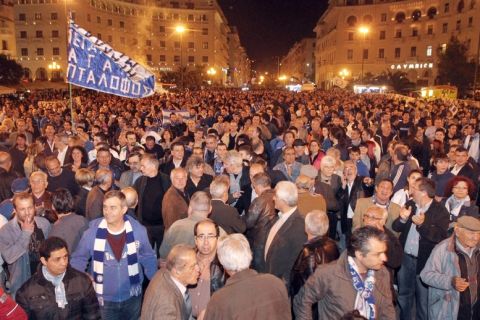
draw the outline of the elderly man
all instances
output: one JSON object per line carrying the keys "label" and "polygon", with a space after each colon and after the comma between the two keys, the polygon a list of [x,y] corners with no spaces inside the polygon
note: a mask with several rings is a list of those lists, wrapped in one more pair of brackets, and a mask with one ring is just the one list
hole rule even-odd
{"label": "elderly man", "polygon": [[134,187],[138,194],[137,216],[140,222],[146,227],[150,241],[150,242],[155,249],[158,256],[158,251],[163,238],[164,228],[162,214],[162,204],[164,195],[170,186],[170,181],[169,177],[159,171],[159,161],[155,156],[148,154],[144,154],[141,159],[141,164],[140,168],[143,176],[141,177],[135,182]]}
{"label": "elderly man", "polygon": [[332,239],[328,238],[328,226],[329,224],[328,217],[325,211],[317,210],[313,210],[306,215],[305,220],[305,232],[307,235],[307,242],[303,245],[303,249],[298,256],[292,270],[292,274],[291,285],[289,289],[289,294],[294,297],[312,274],[313,274],[318,266],[322,264],[327,264],[339,258],[339,252],[336,243]]}
{"label": "elderly man", "polygon": [[90,190],[87,196],[86,203],[86,215],[85,215],[88,220],[93,220],[102,216],[103,202],[104,197],[105,193],[111,190],[113,183],[112,171],[103,168],[96,171],[95,176],[95,182],[98,184]]}
{"label": "elderly man", "polygon": [[[177,221],[166,231],[165,236],[160,248],[160,257],[164,259],[166,258],[171,248],[177,244],[187,244],[193,246],[195,245],[194,230],[195,224],[208,218],[212,208],[211,203],[211,197],[206,192],[198,191],[191,197],[188,209],[188,217]],[[226,233],[221,229],[221,236]]]}
{"label": "elderly man", "polygon": [[297,320],[312,320],[312,305],[318,302],[318,319],[339,319],[353,310],[357,310],[365,319],[395,319],[395,312],[390,287],[389,273],[383,265],[386,260],[387,241],[385,233],[373,227],[366,226],[353,231],[350,244],[337,261],[316,269],[315,273],[308,279],[305,285],[295,297],[293,310]]}
{"label": "elderly man", "polygon": [[91,259],[89,270],[100,305],[103,319],[138,319],[140,315],[142,296],[142,286],[144,274],[151,280],[157,270],[157,262],[155,254],[149,242],[145,227],[133,218],[125,214],[128,209],[125,196],[122,192],[116,190],[105,193],[103,208],[103,218],[96,219],[90,223],[89,229],[85,231],[75,252],[72,254],[71,266],[84,273]]}
{"label": "elderly man", "polygon": [[10,291],[13,296],[20,287],[36,270],[40,262],[39,251],[38,251],[41,244],[48,236],[51,228],[50,223],[44,218],[35,216],[35,209],[33,195],[26,193],[15,194],[13,199],[13,203],[15,211],[15,217],[12,219],[0,229],[0,251],[4,260],[8,265],[10,287]]}
{"label": "elderly man", "polygon": [[420,178],[415,181],[415,185],[413,195],[413,201],[408,201],[405,206],[401,210],[398,218],[393,222],[392,226],[393,230],[400,233],[399,239],[403,247],[404,253],[401,266],[397,274],[398,284],[398,299],[400,310],[400,320],[412,319],[412,310],[415,301],[416,319],[428,319],[427,313],[428,297],[428,289],[422,281],[419,276],[435,245],[447,237],[447,231],[449,224],[449,214],[444,206],[434,200],[435,194],[435,185],[430,179],[424,178]]}
{"label": "elderly man", "polygon": [[268,274],[260,274],[249,268],[252,258],[252,254],[247,240],[242,234],[233,234],[224,238],[220,243],[217,250],[218,258],[223,267],[230,277],[227,281],[225,287],[214,293],[208,304],[205,314],[204,320],[243,319],[286,320],[291,319],[291,312],[286,289],[280,280]]}
{"label": "elderly man", "polygon": [[189,288],[189,293],[192,299],[192,314],[196,319],[205,310],[212,294],[224,286],[226,281],[227,275],[217,257],[217,246],[220,233],[220,228],[216,223],[208,219],[196,223],[195,228],[194,227],[195,243],[197,254],[197,260],[200,271],[200,275],[196,286]]}
{"label": "elderly man", "polygon": [[210,193],[212,197],[212,210],[209,218],[216,222],[227,234],[236,233],[244,233],[246,228],[245,223],[238,214],[236,209],[226,204],[228,199],[229,181],[228,177],[224,176],[216,176],[210,185]]}
{"label": "elderly man", "polygon": [[305,225],[303,217],[299,213],[297,207],[298,195],[297,188],[292,182],[282,181],[276,185],[274,199],[275,207],[279,212],[279,218],[272,226],[267,236],[264,251],[265,267],[264,271],[272,274],[281,279],[288,288],[290,284],[290,273],[296,258],[301,250],[303,245],[307,239],[305,232]]}
{"label": "elderly man", "polygon": [[479,294],[480,272],[480,220],[470,216],[463,216],[458,219],[454,229],[454,234],[441,242],[434,248],[425,266],[420,274],[421,279],[429,286],[428,319],[443,319],[447,320],[462,319],[471,320],[480,318],[480,298]]}
{"label": "elderly man", "polygon": [[34,198],[35,205],[36,211],[36,215],[41,216],[51,216],[53,210],[51,196],[52,196],[51,192],[47,191],[48,181],[48,175],[41,171],[34,171],[30,176],[29,181],[31,189],[31,192]]}
{"label": "elderly man", "polygon": [[249,175],[249,167],[243,165],[243,161],[241,155],[236,151],[232,150],[226,155],[224,162],[225,169],[228,176],[230,180],[230,185],[229,194],[234,200],[232,204],[237,210],[241,215],[246,209],[247,211],[251,199],[249,199],[245,192],[251,183]]}
{"label": "elderly man", "polygon": [[121,165],[116,158],[113,158],[109,148],[107,147],[102,147],[98,149],[96,159],[91,164],[90,162],[89,168],[96,172],[97,170],[102,169],[107,169],[111,171],[113,176],[114,181],[118,181],[121,176]]}
{"label": "elderly man", "polygon": [[271,187],[271,181],[269,177],[266,173],[261,172],[254,175],[252,181],[253,189],[258,196],[253,201],[244,217],[247,229],[246,234],[252,249],[253,257],[252,267],[256,270],[264,270],[264,247],[268,231],[278,218],[275,209],[275,205],[273,199],[275,192]]}
{"label": "elderly man", "polygon": [[[295,182],[298,189],[298,209],[301,215],[305,217],[307,213],[313,210],[319,210],[326,211],[326,203],[325,199],[321,194],[317,194],[313,193],[315,179],[303,174],[300,174]],[[308,170],[315,171],[317,170],[314,167],[310,165],[303,166],[305,167],[312,167]]]}
{"label": "elderly man", "polygon": [[197,261],[195,250],[191,247],[183,244],[180,244],[173,247],[166,259],[166,269],[162,269],[157,272],[150,283],[146,291],[142,309],[141,318],[143,320],[165,319],[188,320],[192,319],[192,302],[188,291],[187,286],[195,285],[200,274],[200,270]]}
{"label": "elderly man", "polygon": [[85,273],[75,270],[69,266],[69,250],[65,241],[57,237],[52,237],[44,241],[39,250],[39,253],[42,266],[20,289],[17,293],[16,299],[19,304],[27,313],[30,319],[52,319],[53,317],[64,320],[73,319],[100,319],[100,312],[97,298],[91,281]]}
{"label": "elderly man", "polygon": [[387,209],[388,215],[386,227],[392,230],[392,224],[395,219],[399,216],[400,210],[400,206],[394,203],[390,202],[390,198],[393,192],[393,184],[391,180],[385,178],[381,180],[376,184],[375,188],[375,192],[372,197],[364,198],[359,198],[356,203],[353,217],[352,218],[352,230],[363,226],[363,216],[368,208],[374,205]]}
{"label": "elderly man", "polygon": [[185,191],[185,189],[187,182],[187,171],[182,168],[176,168],[171,171],[170,175],[170,179],[172,184],[165,194],[162,201],[162,215],[164,226],[167,231],[173,223],[178,220],[186,218],[188,209],[189,198]]}
{"label": "elderly man", "polygon": [[45,157],[45,165],[48,172],[48,185],[47,190],[51,192],[55,191],[58,188],[67,188],[71,193],[74,197],[78,193],[79,187],[75,180],[75,176],[73,172],[69,169],[61,167],[61,164],[57,157],[53,155]]}

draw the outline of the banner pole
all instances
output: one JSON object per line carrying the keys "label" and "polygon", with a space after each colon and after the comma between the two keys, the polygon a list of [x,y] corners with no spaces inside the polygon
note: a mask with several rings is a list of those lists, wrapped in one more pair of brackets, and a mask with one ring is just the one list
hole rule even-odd
{"label": "banner pole", "polygon": [[71,117],[71,120],[72,128],[75,128],[75,122],[73,110],[72,85],[68,80],[68,58],[69,52],[68,54],[69,42],[69,33],[70,27],[69,29],[71,19],[72,19],[71,11],[68,11],[67,4],[68,0],[64,0],[64,12],[66,20],[66,69],[65,76],[68,83],[69,93],[69,105]]}

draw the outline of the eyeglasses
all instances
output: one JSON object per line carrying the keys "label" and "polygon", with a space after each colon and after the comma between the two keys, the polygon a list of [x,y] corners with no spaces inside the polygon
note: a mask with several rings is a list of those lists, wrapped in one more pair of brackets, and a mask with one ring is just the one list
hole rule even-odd
{"label": "eyeglasses", "polygon": [[468,190],[468,187],[466,187],[454,186],[453,189],[462,190]]}
{"label": "eyeglasses", "polygon": [[202,241],[208,240],[209,241],[217,238],[217,236],[215,235],[199,235],[194,237],[197,238],[195,239]]}

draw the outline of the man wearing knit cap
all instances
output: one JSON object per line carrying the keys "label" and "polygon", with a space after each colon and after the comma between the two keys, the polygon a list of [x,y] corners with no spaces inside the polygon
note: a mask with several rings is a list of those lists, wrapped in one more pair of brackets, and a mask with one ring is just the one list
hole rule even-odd
{"label": "man wearing knit cap", "polygon": [[428,319],[466,319],[471,320],[480,318],[480,288],[479,284],[480,276],[480,219],[470,216],[463,216],[458,219],[454,229],[454,234],[437,245],[432,252],[424,268],[420,274],[422,281],[429,286],[428,301]]}

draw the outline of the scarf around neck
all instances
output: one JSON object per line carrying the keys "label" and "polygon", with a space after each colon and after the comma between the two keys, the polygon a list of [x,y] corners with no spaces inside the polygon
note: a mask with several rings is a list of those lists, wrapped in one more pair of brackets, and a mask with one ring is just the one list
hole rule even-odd
{"label": "scarf around neck", "polygon": [[54,287],[55,296],[56,302],[59,308],[64,309],[65,307],[68,303],[66,296],[65,287],[63,281],[66,272],[63,273],[57,276],[53,276],[47,269],[45,266],[42,266],[42,273],[46,280],[52,283]]}
{"label": "scarf around neck", "polygon": [[375,282],[375,270],[368,270],[367,275],[365,281],[363,281],[358,271],[358,268],[352,256],[348,256],[347,263],[348,261],[348,267],[350,274],[352,277],[353,286],[357,293],[355,301],[354,309],[359,311],[360,314],[370,320],[376,319],[376,311],[375,300],[373,294],[373,290]]}
{"label": "scarf around neck", "polygon": [[[103,306],[104,264],[105,252],[108,232],[107,227],[107,222],[103,218],[98,227],[94,243],[93,268],[94,288],[97,294],[100,305]],[[142,290],[140,279],[138,260],[138,252],[136,247],[134,235],[132,226],[126,215],[124,217],[126,236],[127,259],[128,265],[128,272],[130,284],[130,296],[138,296],[141,294]]]}
{"label": "scarf around neck", "polygon": [[459,215],[462,206],[470,206],[470,198],[467,194],[467,197],[463,199],[459,199],[457,198],[452,194],[447,200],[445,204],[445,206],[447,210],[450,214],[450,220],[455,222]]}

